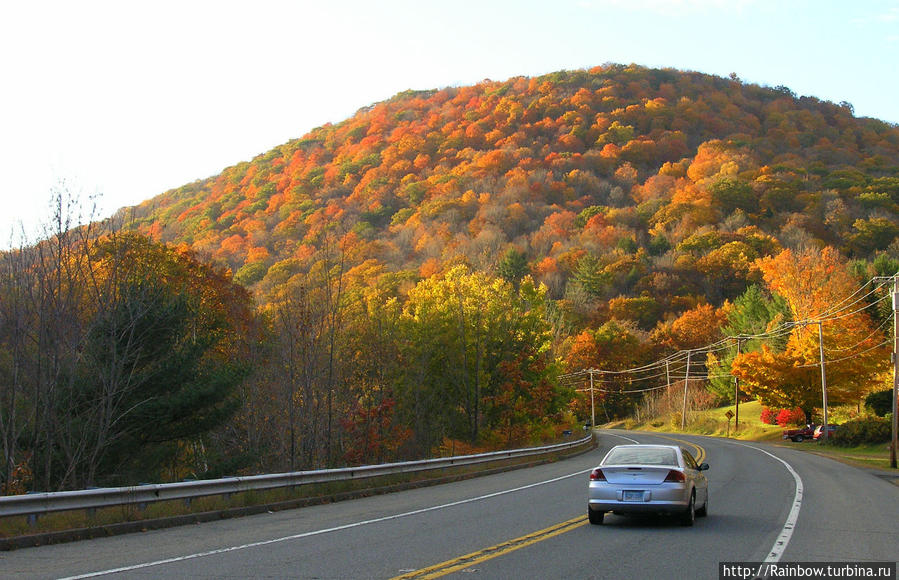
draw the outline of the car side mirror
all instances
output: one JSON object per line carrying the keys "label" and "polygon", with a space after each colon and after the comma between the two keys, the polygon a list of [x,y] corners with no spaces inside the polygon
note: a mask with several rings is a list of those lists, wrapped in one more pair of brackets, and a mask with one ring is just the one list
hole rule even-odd
{"label": "car side mirror", "polygon": [[701,471],[708,470],[710,467],[708,463],[703,463],[699,466],[699,470]]}

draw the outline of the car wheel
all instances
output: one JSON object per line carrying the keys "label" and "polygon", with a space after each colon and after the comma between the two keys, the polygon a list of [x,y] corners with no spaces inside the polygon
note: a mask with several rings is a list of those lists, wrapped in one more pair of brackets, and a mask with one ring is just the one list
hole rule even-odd
{"label": "car wheel", "polygon": [[706,496],[706,500],[702,508],[697,509],[695,513],[696,517],[706,517],[708,514],[708,496]]}
{"label": "car wheel", "polygon": [[604,518],[604,512],[598,511],[593,510],[588,508],[588,517],[590,524],[597,525],[602,525]]}
{"label": "car wheel", "polygon": [[695,504],[695,491],[691,495],[687,510],[683,513],[681,523],[685,526],[691,526],[694,524],[696,515]]}
{"label": "car wheel", "polygon": [[801,435],[798,435],[793,438],[794,443],[795,442],[799,442],[801,443],[804,439],[805,438]]}

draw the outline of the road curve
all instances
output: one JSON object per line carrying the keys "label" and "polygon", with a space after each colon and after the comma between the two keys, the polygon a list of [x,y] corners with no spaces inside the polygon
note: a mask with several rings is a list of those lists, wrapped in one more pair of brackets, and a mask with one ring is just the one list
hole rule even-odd
{"label": "road curve", "polygon": [[[599,449],[577,457],[542,466],[448,484],[332,504],[171,529],[0,553],[0,577],[33,578],[424,578],[718,578],[718,561],[856,561],[896,561],[899,557],[899,487],[859,469],[784,446],[740,443],[725,439],[602,430]],[[672,442],[698,446],[710,466],[710,514],[686,529],[671,519],[635,519],[608,515],[604,526],[590,526],[586,521],[587,474],[610,446],[629,441]]]}

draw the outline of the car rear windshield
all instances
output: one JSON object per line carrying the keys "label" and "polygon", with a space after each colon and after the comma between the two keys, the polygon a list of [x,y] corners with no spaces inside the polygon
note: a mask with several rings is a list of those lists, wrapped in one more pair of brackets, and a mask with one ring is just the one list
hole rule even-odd
{"label": "car rear windshield", "polygon": [[675,451],[669,448],[635,447],[630,448],[626,447],[613,449],[603,463],[605,465],[623,464],[632,465],[656,465],[677,467],[678,464]]}

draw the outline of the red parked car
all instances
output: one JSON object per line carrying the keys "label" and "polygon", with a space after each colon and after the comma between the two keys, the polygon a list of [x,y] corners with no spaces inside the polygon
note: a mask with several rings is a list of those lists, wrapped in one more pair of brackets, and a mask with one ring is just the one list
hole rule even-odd
{"label": "red parked car", "polygon": [[805,440],[811,440],[815,438],[815,434],[816,426],[813,424],[809,424],[804,427],[797,429],[792,429],[784,430],[782,437],[784,440],[789,439],[795,442],[801,442]]}

